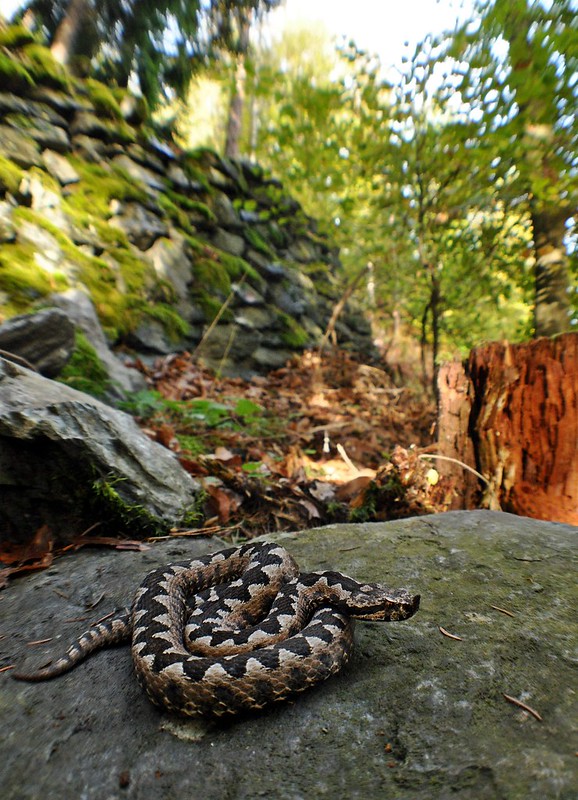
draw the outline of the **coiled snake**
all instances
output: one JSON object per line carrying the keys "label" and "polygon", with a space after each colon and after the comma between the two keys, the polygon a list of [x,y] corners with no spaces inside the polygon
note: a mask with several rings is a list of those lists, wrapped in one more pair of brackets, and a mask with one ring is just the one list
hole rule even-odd
{"label": "coiled snake", "polygon": [[132,639],[132,656],[137,677],[152,702],[170,711],[189,716],[200,714],[217,717],[254,710],[291,697],[336,673],[350,658],[353,642],[353,617],[369,620],[405,620],[418,610],[420,598],[403,589],[389,590],[377,584],[361,584],[337,572],[301,573],[286,549],[272,543],[249,544],[171,565],[150,572],[137,591],[131,610],[127,609],[87,630],[58,662],[35,672],[13,674],[16,679],[34,681],[50,679],[67,671],[95,650]]}

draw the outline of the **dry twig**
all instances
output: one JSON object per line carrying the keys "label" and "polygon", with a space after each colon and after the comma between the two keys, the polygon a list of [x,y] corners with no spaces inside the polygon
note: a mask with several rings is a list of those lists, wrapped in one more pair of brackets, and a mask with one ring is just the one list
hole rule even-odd
{"label": "dry twig", "polygon": [[509,702],[525,711],[531,715],[536,719],[542,723],[543,719],[539,713],[529,706],[521,701],[507,694],[503,693],[503,697]]}
{"label": "dry twig", "polygon": [[490,605],[491,608],[511,617],[515,617],[515,614],[503,608],[494,605]]}
{"label": "dry twig", "polygon": [[443,635],[447,637],[455,640],[462,641],[462,637],[452,634],[445,629],[443,627],[439,626],[439,630]]}

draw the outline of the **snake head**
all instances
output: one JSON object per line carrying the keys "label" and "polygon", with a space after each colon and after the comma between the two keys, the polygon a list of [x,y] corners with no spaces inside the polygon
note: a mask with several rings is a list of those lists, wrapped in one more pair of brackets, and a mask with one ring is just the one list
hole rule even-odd
{"label": "snake head", "polygon": [[366,584],[359,586],[357,591],[352,593],[351,603],[352,607],[349,613],[357,619],[383,621],[401,621],[410,618],[418,611],[420,603],[420,595],[413,595],[405,589],[389,589],[378,584]]}
{"label": "snake head", "polygon": [[310,585],[318,591],[321,597],[331,605],[346,614],[357,619],[383,621],[399,621],[407,619],[414,615],[419,608],[420,596],[412,594],[405,589],[390,589],[380,584],[362,584],[349,577],[337,572],[308,573],[301,576],[302,582]]}

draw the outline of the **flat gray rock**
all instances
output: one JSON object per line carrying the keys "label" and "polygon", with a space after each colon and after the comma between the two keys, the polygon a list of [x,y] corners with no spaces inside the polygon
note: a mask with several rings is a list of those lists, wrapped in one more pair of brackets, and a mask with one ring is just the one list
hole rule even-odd
{"label": "flat gray rock", "polygon": [[171,452],[149,439],[139,428],[133,418],[83,393],[0,358],[0,543],[7,540],[28,543],[42,525],[48,525],[61,543],[84,530],[88,519],[94,519],[93,503],[101,495],[100,518],[118,527],[122,522],[132,530],[139,524],[149,531],[160,531],[181,523],[195,503],[200,486],[183,468]]}
{"label": "flat gray rock", "polygon": [[[207,800],[268,798],[295,800],[324,797],[369,800],[529,800],[578,798],[577,723],[576,528],[489,512],[454,512],[387,523],[333,526],[279,537],[304,569],[339,569],[361,580],[376,581],[422,593],[421,609],[415,617],[402,623],[358,623],[356,653],[346,670],[320,687],[266,713],[219,726],[171,718],[150,705],[132,673],[128,648],[104,651],[51,683],[25,684],[11,680],[9,670],[0,676],[1,735],[0,786],[3,800],[61,797],[90,800],[200,798]],[[87,551],[57,561],[48,571],[14,581],[0,596],[0,665],[37,666],[62,651],[91,621],[124,604],[144,574],[153,567],[222,547],[217,541],[179,539],[160,542],[144,553]],[[542,722],[505,700],[506,693],[540,712]],[[52,636],[49,644],[30,646],[26,643]],[[444,636],[439,626],[460,639]]]}

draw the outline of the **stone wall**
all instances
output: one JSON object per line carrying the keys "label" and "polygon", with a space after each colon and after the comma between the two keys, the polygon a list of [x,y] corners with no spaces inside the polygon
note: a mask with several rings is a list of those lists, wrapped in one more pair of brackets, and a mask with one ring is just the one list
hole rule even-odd
{"label": "stone wall", "polygon": [[[275,178],[253,163],[225,159],[208,150],[184,153],[170,137],[153,131],[140,100],[92,80],[80,81],[66,73],[24,28],[0,28],[0,320],[51,304],[51,294],[84,291],[91,297],[110,345],[127,346],[146,356],[180,350],[197,351],[207,364],[233,375],[278,368],[294,352],[319,343],[345,285],[336,248]],[[359,309],[350,303],[336,323],[338,344],[366,354],[371,348],[370,326]]]}

